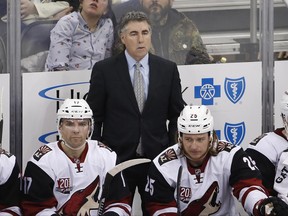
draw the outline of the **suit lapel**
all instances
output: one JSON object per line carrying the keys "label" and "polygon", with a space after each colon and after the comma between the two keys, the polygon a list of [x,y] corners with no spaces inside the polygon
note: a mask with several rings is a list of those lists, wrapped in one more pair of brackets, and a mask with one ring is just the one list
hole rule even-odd
{"label": "suit lapel", "polygon": [[[148,62],[149,64],[149,81],[148,92],[147,99],[145,105],[149,105],[150,97],[151,99],[151,94],[153,94],[153,89],[155,89],[155,86],[160,79],[159,79],[157,71],[158,71],[158,66],[156,62],[154,60],[153,55],[149,53],[149,58]],[[145,107],[144,108],[145,110]]]}
{"label": "suit lapel", "polygon": [[139,110],[136,98],[134,92],[133,85],[132,87],[131,79],[129,73],[128,65],[124,52],[122,52],[118,57],[117,61],[116,68],[115,68],[118,74],[119,79],[121,84],[123,88],[126,92],[128,94],[126,94],[129,99],[131,102],[131,103],[138,111],[139,113]]}

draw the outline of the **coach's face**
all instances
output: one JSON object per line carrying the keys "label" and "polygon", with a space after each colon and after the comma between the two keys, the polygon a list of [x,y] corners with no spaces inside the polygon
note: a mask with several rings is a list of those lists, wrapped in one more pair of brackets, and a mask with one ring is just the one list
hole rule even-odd
{"label": "coach's face", "polygon": [[136,61],[140,61],[148,52],[151,46],[151,28],[149,24],[145,21],[130,21],[124,28],[120,36],[122,42],[125,46],[127,51]]}
{"label": "coach's face", "polygon": [[169,10],[172,6],[173,0],[140,0],[140,4],[141,4],[144,10],[148,15],[152,23],[154,23],[161,20],[162,18],[166,16]]}

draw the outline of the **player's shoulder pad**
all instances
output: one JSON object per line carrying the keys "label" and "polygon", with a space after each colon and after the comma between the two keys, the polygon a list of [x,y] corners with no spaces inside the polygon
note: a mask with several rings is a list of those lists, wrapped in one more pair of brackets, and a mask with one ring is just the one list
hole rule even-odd
{"label": "player's shoulder pad", "polygon": [[254,145],[253,146],[257,145],[258,142],[264,137],[268,135],[269,134],[265,133],[261,135],[256,138],[251,142],[250,141],[250,145]]}
{"label": "player's shoulder pad", "polygon": [[5,150],[1,148],[0,149],[0,154],[6,155],[9,159],[11,156],[14,156],[12,154]]}
{"label": "player's shoulder pad", "polygon": [[111,152],[113,152],[113,150],[103,143],[102,142],[98,142],[98,146],[101,148],[103,148],[107,149]]}
{"label": "player's shoulder pad", "polygon": [[218,143],[217,150],[218,148],[218,152],[224,151],[229,152],[238,145],[235,145],[226,141],[220,140]]}
{"label": "player's shoulder pad", "polygon": [[53,150],[47,145],[41,145],[43,146],[39,146],[41,147],[34,153],[33,158],[37,161],[38,161],[46,154],[51,151]]}
{"label": "player's shoulder pad", "polygon": [[158,161],[159,165],[161,166],[166,163],[177,159],[178,157],[174,149],[175,148],[168,148],[167,150],[160,155],[159,154]]}

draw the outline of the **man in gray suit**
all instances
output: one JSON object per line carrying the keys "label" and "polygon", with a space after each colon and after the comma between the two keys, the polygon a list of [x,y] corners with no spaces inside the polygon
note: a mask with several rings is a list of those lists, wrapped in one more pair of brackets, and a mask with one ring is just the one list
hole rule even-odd
{"label": "man in gray suit", "polygon": [[[131,159],[140,157],[152,159],[163,150],[176,142],[177,119],[184,106],[184,102],[181,94],[181,87],[178,69],[175,63],[148,53],[151,46],[151,27],[150,22],[145,13],[141,12],[128,12],[123,18],[119,28],[119,36],[122,42],[125,46],[125,50],[118,55],[98,62],[94,65],[91,76],[90,85],[87,101],[93,111],[95,124],[94,132],[92,139],[100,140],[114,150],[117,154],[121,162]],[[137,186],[142,199],[142,206],[143,214],[146,215],[143,198],[146,181],[147,170],[149,165],[146,164],[136,168],[130,168],[124,173],[131,191],[133,195]],[[137,102],[138,98],[134,92],[136,87],[134,81],[136,74],[135,63],[139,64],[142,80],[143,88],[144,106],[143,110]]]}

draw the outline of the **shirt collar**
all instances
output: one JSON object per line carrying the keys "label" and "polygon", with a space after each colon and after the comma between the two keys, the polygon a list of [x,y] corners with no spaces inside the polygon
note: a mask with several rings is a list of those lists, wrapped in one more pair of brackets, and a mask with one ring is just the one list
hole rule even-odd
{"label": "shirt collar", "polygon": [[[127,61],[128,65],[128,69],[131,70],[134,66],[136,62],[136,60],[132,57],[131,56],[127,51],[128,50],[125,50],[125,54]],[[147,53],[140,61],[141,66],[146,70],[144,71],[148,71],[149,67],[148,69],[149,65],[148,67],[148,61],[149,53]]]}
{"label": "shirt collar", "polygon": [[[88,24],[87,23],[82,16],[80,12],[77,12],[80,26],[84,29],[89,30]],[[97,25],[97,29],[102,27],[105,21],[105,18],[104,20],[101,16],[100,19],[98,21]]]}
{"label": "shirt collar", "polygon": [[83,18],[80,12],[77,12],[79,21],[79,25],[83,28],[87,30],[89,30],[89,28],[86,22]]}

